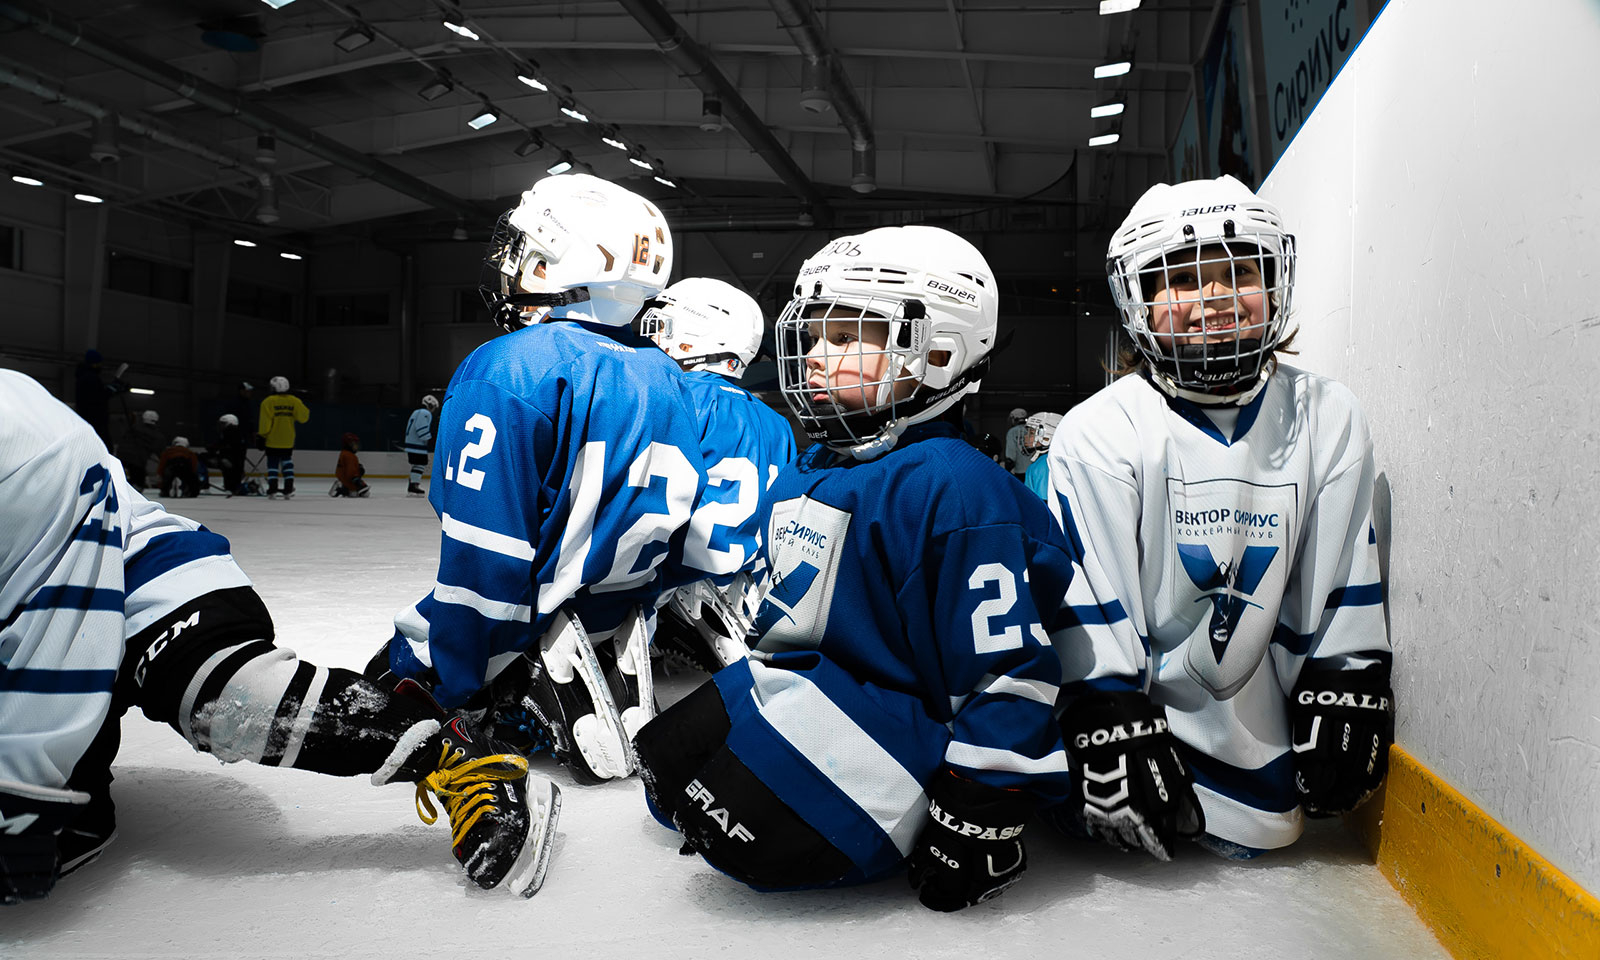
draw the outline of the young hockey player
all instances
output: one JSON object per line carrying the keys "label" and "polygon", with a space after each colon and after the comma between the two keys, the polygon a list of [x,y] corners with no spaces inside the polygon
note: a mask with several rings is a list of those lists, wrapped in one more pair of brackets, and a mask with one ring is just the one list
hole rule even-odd
{"label": "young hockey player", "polygon": [[761,637],[753,658],[729,666],[639,731],[637,747],[652,812],[683,832],[686,844],[718,869],[761,890],[870,882],[908,864],[922,904],[948,912],[992,898],[1020,878],[1027,863],[1020,834],[1036,803],[1064,800],[1069,788],[1067,760],[1053,713],[1061,667],[1051,641],[1071,572],[1065,541],[1043,505],[961,435],[960,403],[985,374],[997,327],[997,289],[990,268],[972,244],[942,229],[907,225],[833,240],[805,262],[776,334],[782,392],[815,444],[778,476],[764,549],[773,579],[756,624]]}
{"label": "young hockey player", "polygon": [[691,520],[684,549],[689,563],[714,575],[703,583],[679,588],[662,608],[657,643],[712,671],[745,654],[744,623],[737,613],[751,584],[765,576],[759,560],[759,542],[771,506],[766,492],[782,467],[795,459],[794,432],[782,416],[737,384],[760,348],[765,325],[759,305],[748,294],[720,280],[697,277],[677,281],[648,303],[639,320],[639,332],[656,343],[681,366],[699,421],[708,479]]}
{"label": "young hockey player", "polygon": [[413,412],[408,420],[403,445],[410,468],[408,495],[423,496],[427,493],[420,484],[435,442],[434,419],[439,407],[439,400],[429,393],[422,398],[420,407]]}
{"label": "young hockey player", "polygon": [[365,471],[358,458],[360,443],[359,438],[355,433],[347,432],[341,437],[342,447],[336,467],[336,479],[330,490],[330,497],[367,497],[370,493],[370,486],[363,480]]}
{"label": "young hockey player", "polygon": [[244,483],[244,470],[246,450],[243,432],[237,416],[231,413],[225,413],[219,417],[217,428],[217,442],[214,448],[216,465],[222,475],[223,488],[229,496],[245,492]]}
{"label": "young hockey player", "polygon": [[1049,412],[1036,412],[1024,421],[1025,431],[1022,444],[1024,455],[1030,462],[1023,478],[1025,485],[1043,500],[1049,500],[1048,459],[1045,455],[1057,425],[1061,418],[1061,414]]}
{"label": "young hockey player", "polygon": [[1027,413],[1024,409],[1019,407],[1011,410],[1008,415],[1010,425],[1005,435],[1004,459],[1006,467],[1020,480],[1023,476],[1031,458],[1024,448],[1024,439],[1027,429],[1026,425]]}
{"label": "young hockey player", "polygon": [[112,840],[115,828],[111,764],[118,750],[122,715],[133,705],[224,762],[243,760],[339,775],[370,774],[376,783],[414,782],[425,821],[436,815],[424,791],[433,790],[448,811],[455,855],[475,883],[530,896],[542,881],[560,798],[554,785],[527,774],[525,761],[496,746],[459,717],[442,722],[423,706],[380,690],[351,671],[317,666],[274,644],[271,618],[221,536],[165,510],[132,489],[89,425],[20,372],[0,371],[0,572],[0,825],[0,904],[46,896],[60,875],[86,864]]}
{"label": "young hockey player", "polygon": [[[129,428],[117,443],[117,453],[123,465],[126,479],[138,491],[150,486],[151,466],[155,457],[169,445],[159,425],[159,412],[152,409],[142,411],[137,422],[130,422]],[[159,473],[157,482],[154,486],[159,486]]]}
{"label": "young hockey player", "polygon": [[[1371,513],[1375,466],[1368,427],[1357,401],[1345,386],[1284,364],[1296,249],[1277,209],[1231,177],[1151,187],[1110,241],[1107,273],[1133,347],[1123,358],[1131,372],[1066,414],[1050,448],[1051,508],[1064,527],[1081,571],[1067,598],[1078,619],[1063,661],[1068,694],[1078,694],[1062,717],[1070,747],[1095,717],[1110,716],[1157,731],[1164,720],[1194,778],[1207,832],[1200,842],[1225,856],[1244,858],[1292,843],[1302,832],[1302,818],[1352,810],[1381,783],[1392,734],[1391,654],[1380,604],[1382,594]],[[1169,736],[1156,734],[1082,752],[1088,776],[1074,804],[1092,831],[1120,844],[1170,856],[1172,835],[1137,837],[1128,825],[1149,824],[1152,793],[1137,788],[1119,805],[1092,773],[1138,757]]]}
{"label": "young hockey player", "polygon": [[275,498],[278,494],[278,479],[281,472],[284,483],[282,494],[286,500],[294,495],[294,475],[293,452],[296,435],[295,424],[308,422],[310,412],[299,398],[289,394],[289,382],[284,376],[274,376],[268,381],[273,393],[261,401],[258,431],[264,442],[267,461],[268,497]]}
{"label": "young hockey player", "polygon": [[170,446],[163,450],[158,459],[158,468],[161,496],[165,498],[199,496],[199,457],[190,449],[187,437],[174,437]]}
{"label": "young hockey player", "polygon": [[[497,705],[503,732],[522,725],[531,751],[546,737],[554,755],[584,783],[626,776],[634,768],[623,713],[637,719],[651,711],[648,622],[662,589],[706,576],[681,570],[686,531],[706,475],[700,451],[700,430],[676,364],[629,328],[646,299],[662,291],[671,268],[672,243],[666,222],[654,204],[615,184],[588,175],[559,175],[539,180],[497,226],[485,264],[484,290],[496,323],[513,332],[477,348],[454,372],[439,414],[440,463],[428,496],[443,525],[437,581],[428,595],[396,617],[396,633],[368,673],[415,680],[447,707],[461,706],[493,680],[484,696]],[[615,634],[615,663],[638,702],[616,704],[592,644]]]}

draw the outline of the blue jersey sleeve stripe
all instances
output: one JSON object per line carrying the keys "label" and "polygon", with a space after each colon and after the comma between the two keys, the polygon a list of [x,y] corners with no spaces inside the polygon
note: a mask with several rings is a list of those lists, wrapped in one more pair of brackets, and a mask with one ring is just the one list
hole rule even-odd
{"label": "blue jersey sleeve stripe", "polygon": [[1381,583],[1373,583],[1342,587],[1330,591],[1325,608],[1373,605],[1381,603],[1382,599]]}
{"label": "blue jersey sleeve stripe", "polygon": [[1118,600],[1113,599],[1106,604],[1069,605],[1065,608],[1067,612],[1067,625],[1087,626],[1092,625],[1111,625],[1128,619],[1126,611]]}
{"label": "blue jersey sleeve stripe", "polygon": [[31,612],[49,609],[65,609],[91,611],[123,611],[125,592],[113,589],[66,585],[43,587],[30,598],[21,612]]}
{"label": "blue jersey sleeve stripe", "polygon": [[90,694],[111,692],[116,678],[116,670],[70,669],[60,670],[29,668],[12,670],[0,665],[0,692],[54,694]]}
{"label": "blue jersey sleeve stripe", "polygon": [[1142,678],[1119,676],[1092,677],[1063,686],[1063,690],[1072,698],[1086,695],[1092,692],[1139,692],[1143,691]]}
{"label": "blue jersey sleeve stripe", "polygon": [[1315,638],[1315,633],[1300,634],[1281,623],[1275,627],[1271,642],[1283,648],[1292,655],[1303,656],[1308,652]]}
{"label": "blue jersey sleeve stripe", "polygon": [[194,531],[176,531],[151,538],[147,546],[127,560],[124,575],[126,592],[131,594],[156,578],[189,562],[211,556],[227,556],[230,552],[230,545],[226,538],[202,528]]}
{"label": "blue jersey sleeve stripe", "polygon": [[107,528],[102,520],[96,519],[87,522],[78,529],[74,536],[75,540],[93,543],[120,549],[123,544],[121,530],[114,526]]}
{"label": "blue jersey sleeve stripe", "polygon": [[532,562],[535,558],[535,548],[525,540],[469,524],[446,513],[441,515],[441,525],[444,535],[452,540],[515,559]]}

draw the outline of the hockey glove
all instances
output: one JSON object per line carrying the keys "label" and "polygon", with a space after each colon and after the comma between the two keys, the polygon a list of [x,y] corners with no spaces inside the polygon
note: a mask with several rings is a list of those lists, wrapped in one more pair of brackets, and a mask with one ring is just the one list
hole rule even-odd
{"label": "hockey glove", "polygon": [[1317,818],[1354,810],[1376,790],[1386,774],[1389,748],[1393,741],[1393,698],[1387,666],[1374,666],[1359,670],[1303,669],[1291,698],[1290,711],[1296,787],[1306,814]]}
{"label": "hockey glove", "polygon": [[44,898],[53,888],[60,874],[59,835],[81,812],[91,799],[88,793],[36,786],[8,780],[0,780],[0,823],[6,826],[0,833],[0,905],[16,904],[23,900]]}
{"label": "hockey glove", "polygon": [[1179,757],[1163,710],[1141,692],[1092,693],[1074,701],[1061,717],[1063,735],[1077,774],[1074,803],[1081,799],[1082,826],[1089,835],[1123,851],[1142,850],[1165,862],[1173,858],[1177,840],[1194,838],[1204,831],[1204,816],[1194,791],[1192,778]]}
{"label": "hockey glove", "polygon": [[952,912],[994,898],[1020,879],[1026,868],[1026,854],[1021,838],[1024,826],[1036,803],[1032,797],[1019,791],[1002,789],[964,779],[947,769],[939,772],[928,786],[930,821],[922,830],[908,859],[910,883],[923,906],[942,912]]}

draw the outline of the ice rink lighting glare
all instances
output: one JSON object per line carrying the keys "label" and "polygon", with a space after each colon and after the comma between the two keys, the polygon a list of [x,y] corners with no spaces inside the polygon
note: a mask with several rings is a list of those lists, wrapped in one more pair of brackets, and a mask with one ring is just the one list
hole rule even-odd
{"label": "ice rink lighting glare", "polygon": [[480,36],[464,24],[457,24],[450,21],[444,21],[443,26],[452,32],[469,39],[476,41],[481,39]]}
{"label": "ice rink lighting glare", "polygon": [[85,203],[98,204],[104,202],[102,197],[86,193],[75,193],[74,198]]}
{"label": "ice rink lighting glare", "polygon": [[1122,61],[1098,66],[1094,70],[1093,75],[1095,79],[1103,79],[1125,75],[1131,71],[1131,61]]}
{"label": "ice rink lighting glare", "polygon": [[547,86],[531,75],[518,74],[518,80],[524,84],[538,91],[544,92],[548,90]]}
{"label": "ice rink lighting glare", "polygon": [[1116,143],[1119,139],[1119,134],[1115,133],[1110,133],[1089,138],[1088,146],[1102,146]]}
{"label": "ice rink lighting glare", "polygon": [[476,130],[481,129],[495,122],[498,118],[494,112],[490,111],[484,111],[468,121],[468,126]]}
{"label": "ice rink lighting glare", "polygon": [[24,185],[39,187],[44,185],[42,181],[32,177],[20,174],[16,174],[10,178],[15,182]]}
{"label": "ice rink lighting glare", "polygon": [[1133,11],[1141,6],[1141,0],[1101,0],[1099,10],[1100,15],[1108,15]]}
{"label": "ice rink lighting glare", "polygon": [[1124,112],[1125,104],[1121,103],[1110,103],[1092,107],[1090,114],[1091,118],[1102,118],[1120,115]]}
{"label": "ice rink lighting glare", "polygon": [[652,178],[657,182],[672,188],[677,188],[675,182],[658,175]]}
{"label": "ice rink lighting glare", "polygon": [[303,256],[299,254],[290,252],[280,252],[279,256],[285,260],[299,261],[303,260]]}
{"label": "ice rink lighting glare", "polygon": [[253,241],[245,239],[233,239],[234,246],[235,245],[247,248],[253,248],[258,245]]}
{"label": "ice rink lighting glare", "polygon": [[619,150],[628,150],[627,144],[621,140],[610,137],[602,137],[602,142]]}
{"label": "ice rink lighting glare", "polygon": [[584,114],[577,110],[574,106],[565,104],[560,107],[560,112],[571,118],[580,122],[588,122],[589,118]]}
{"label": "ice rink lighting glare", "polygon": [[128,387],[128,392],[133,394],[145,396],[151,396],[155,395],[155,391],[153,389],[137,387]]}

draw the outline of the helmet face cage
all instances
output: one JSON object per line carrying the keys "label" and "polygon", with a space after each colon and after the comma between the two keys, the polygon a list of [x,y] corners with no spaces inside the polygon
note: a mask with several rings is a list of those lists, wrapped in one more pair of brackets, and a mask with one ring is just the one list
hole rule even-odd
{"label": "helmet face cage", "polygon": [[[1192,226],[1184,225],[1183,238],[1148,253],[1141,266],[1135,266],[1131,255],[1109,258],[1108,269],[1113,296],[1129,336],[1156,376],[1163,377],[1176,388],[1223,396],[1246,391],[1258,382],[1273,351],[1282,340],[1290,311],[1295,259],[1294,236],[1276,231],[1242,232],[1232,220],[1223,222],[1223,235],[1215,239],[1198,239]],[[1200,328],[1191,331],[1185,322],[1164,333],[1154,329],[1155,313],[1164,307],[1185,321],[1197,308],[1202,314]],[[1202,278],[1219,274],[1226,289],[1208,296]]]}
{"label": "helmet face cage", "polygon": [[498,218],[480,268],[479,290],[495,324],[505,330],[514,331],[524,327],[522,307],[511,302],[510,298],[519,292],[518,281],[528,252],[527,235],[509,224],[514,209],[505,212]]}
{"label": "helmet face cage", "polygon": [[[841,450],[866,445],[877,439],[884,428],[912,410],[923,409],[922,394],[931,393],[907,369],[925,366],[930,326],[921,301],[878,296],[805,296],[791,301],[775,327],[781,395],[812,439]],[[829,367],[851,376],[848,383],[810,384],[811,370],[806,358],[825,334],[833,344],[818,359],[826,365],[816,376],[832,382]],[[901,387],[904,396],[896,397],[896,383],[903,380],[914,385]]]}
{"label": "helmet face cage", "polygon": [[[689,328],[706,324],[706,319],[681,316],[683,309],[675,301],[659,299],[648,300],[638,322],[638,333],[655,343],[686,370],[723,366],[717,371],[739,379],[745,371],[746,361],[726,338],[704,329],[696,330]],[[714,304],[702,304],[703,309],[716,311],[727,316],[725,322],[731,324],[733,320],[728,310]],[[679,349],[680,342],[689,344],[687,349]]]}

